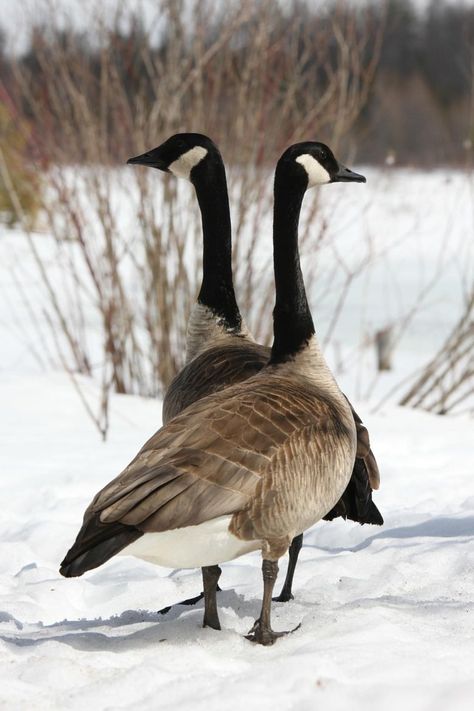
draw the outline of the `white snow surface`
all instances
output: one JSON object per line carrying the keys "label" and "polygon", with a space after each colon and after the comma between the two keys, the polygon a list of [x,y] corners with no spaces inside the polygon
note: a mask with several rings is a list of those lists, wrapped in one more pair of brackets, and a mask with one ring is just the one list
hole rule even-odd
{"label": "white snow surface", "polygon": [[[335,367],[337,339],[343,345],[346,364],[337,370],[340,382],[366,423],[381,470],[381,489],[373,495],[386,521],[382,529],[343,521],[321,522],[306,534],[295,577],[295,601],[273,605],[273,624],[276,631],[302,627],[269,648],[254,646],[244,638],[259,613],[262,591],[259,553],[249,554],[223,566],[219,603],[222,632],[202,628],[202,603],[193,608],[174,604],[202,591],[199,570],[171,571],[131,557],[118,557],[78,579],[63,579],[58,566],[80,529],[83,511],[95,493],[123,469],[161,422],[161,402],[114,395],[111,405],[111,426],[107,443],[101,441],[67,375],[52,370],[51,359],[37,363],[37,352],[44,352],[44,293],[24,235],[18,230],[0,231],[0,709],[177,709],[181,711],[264,710],[327,711],[461,711],[472,708],[474,693],[474,450],[473,421],[466,416],[439,417],[387,404],[373,411],[385,391],[430,358],[458,317],[464,281],[472,272],[474,219],[472,181],[462,173],[371,172],[365,204],[361,189],[342,212],[329,199],[324,205],[336,246],[359,255],[349,241],[368,230],[382,255],[348,294],[334,339],[323,350]],[[396,351],[392,372],[376,377],[371,357],[352,358],[362,330],[370,332],[408,311],[414,297],[433,277],[440,258],[444,267],[421,311],[410,323]],[[318,283],[308,287],[319,331],[324,333],[335,294],[318,291]],[[62,267],[48,235],[36,235],[36,245],[53,277]],[[95,381],[80,379],[81,389],[93,405],[99,398]],[[88,313],[87,336],[93,344],[99,339],[95,312]],[[124,230],[133,212],[124,200]],[[282,560],[278,591],[284,576],[287,560]],[[382,249],[385,242],[396,245],[385,254]],[[36,310],[27,309],[25,293]],[[172,604],[166,616],[157,611]]]}
{"label": "white snow surface", "polygon": [[[382,473],[382,487],[374,497],[386,520],[380,528],[340,521],[318,524],[306,535],[295,577],[295,601],[274,604],[274,629],[291,629],[301,622],[301,628],[268,648],[253,645],[244,638],[259,612],[262,589],[259,554],[253,553],[223,565],[219,603],[222,632],[202,628],[202,603],[194,607],[175,606],[164,616],[157,611],[202,590],[199,570],[172,571],[129,557],[118,557],[81,578],[65,579],[58,574],[59,563],[77,533],[84,509],[96,491],[122,469],[160,423],[160,402],[125,396],[113,397],[109,441],[101,443],[66,375],[59,374],[2,376],[0,380],[2,423],[0,458],[2,514],[0,528],[0,707],[7,709],[226,709],[342,709],[346,710],[471,709],[474,692],[473,550],[474,516],[472,420],[442,417],[391,407],[371,415],[367,405],[356,403],[368,426]],[[94,384],[83,381],[83,386],[93,398]],[[282,560],[280,579],[287,564]]]}

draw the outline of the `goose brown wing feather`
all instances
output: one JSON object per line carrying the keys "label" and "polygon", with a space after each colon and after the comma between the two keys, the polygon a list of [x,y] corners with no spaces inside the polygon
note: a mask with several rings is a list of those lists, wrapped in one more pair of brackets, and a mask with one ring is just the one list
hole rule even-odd
{"label": "goose brown wing feather", "polygon": [[97,495],[88,510],[89,516],[99,513],[101,523],[122,523],[134,526],[143,531],[160,531],[192,525],[241,510],[252,500],[261,479],[274,456],[290,438],[304,428],[311,430],[325,427],[333,405],[289,381],[278,383],[282,386],[275,390],[275,383],[260,382],[250,389],[248,380],[245,387],[236,386],[230,391],[204,399],[189,408],[150,439],[127,468]]}
{"label": "goose brown wing feather", "polygon": [[369,447],[369,451],[364,458],[364,463],[366,467],[368,477],[370,485],[373,490],[379,489],[380,483],[380,475],[378,465],[372,450]]}
{"label": "goose brown wing feather", "polygon": [[[245,380],[262,368],[269,358],[270,349],[248,341],[240,341],[214,347],[207,349],[189,363],[179,374],[170,386],[164,401],[163,412],[165,422],[178,414],[189,405],[211,393]],[[366,508],[376,508],[371,499],[371,490],[379,489],[380,477],[376,460],[370,447],[369,434],[360,417],[349,402],[356,425],[357,435],[357,456],[351,481],[338,504],[327,514],[328,520],[341,515],[345,518],[349,516],[360,523],[371,522],[373,516],[367,517],[358,504],[360,498],[355,495],[356,488],[360,489],[360,483],[364,477],[369,485],[363,487],[367,497]],[[278,428],[278,423],[268,419],[267,428]],[[250,422],[252,422],[252,413],[247,413]],[[223,446],[227,447],[226,440],[222,439]]]}
{"label": "goose brown wing feather", "polygon": [[367,476],[370,486],[372,490],[377,490],[380,485],[380,475],[376,459],[371,448],[369,434],[367,429],[363,424],[362,420],[354,409],[349,401],[356,426],[357,438],[357,448],[356,457],[364,462],[365,466],[365,470],[361,466],[358,470],[354,469],[354,476]]}
{"label": "goose brown wing feather", "polygon": [[356,458],[351,479],[346,489],[341,498],[334,508],[326,514],[323,518],[329,521],[339,516],[355,521],[361,524],[367,523],[375,525],[382,525],[384,521],[382,516],[372,499],[372,491],[370,485],[364,460],[360,458]]}
{"label": "goose brown wing feather", "polygon": [[[220,344],[205,350],[184,367],[172,382],[166,394],[163,406],[163,422],[167,423],[190,405],[208,395],[245,380],[255,374],[269,361],[270,349],[248,340],[239,339],[227,344]],[[357,434],[357,458],[364,461],[365,467],[354,468],[353,476],[360,475],[367,476],[372,491],[380,487],[380,475],[376,460],[370,446],[369,434],[360,417],[348,400],[356,424]],[[349,486],[346,492],[346,500],[351,490]],[[341,506],[338,510],[343,512],[344,508],[341,498]]]}

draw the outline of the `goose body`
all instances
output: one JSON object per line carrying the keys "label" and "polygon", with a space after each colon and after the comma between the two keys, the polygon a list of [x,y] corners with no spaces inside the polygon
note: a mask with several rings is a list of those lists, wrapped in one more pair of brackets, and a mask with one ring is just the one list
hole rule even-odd
{"label": "goose body", "polygon": [[[125,473],[115,480],[121,489],[127,481],[137,482],[137,472],[155,468],[166,450],[166,467],[172,467],[176,456],[180,457],[183,446],[191,464],[185,466],[185,473],[158,488],[157,492],[148,494],[147,505],[135,510],[138,493],[130,493],[126,506],[122,497],[115,503],[118,488],[110,484],[97,498],[92,509],[102,511],[102,520],[113,522],[118,520],[152,530],[123,551],[169,567],[198,567],[218,564],[262,547],[262,540],[285,538],[288,546],[292,538],[311,526],[333,507],[347,484],[355,454],[355,430],[351,411],[328,371],[324,372],[325,388],[321,388],[321,369],[316,379],[303,373],[296,379],[294,362],[290,378],[279,367],[255,376],[251,380],[198,402],[177,418],[147,443]],[[186,433],[184,439],[178,438],[179,452],[168,452],[170,438],[175,448],[176,431]],[[312,492],[301,503],[298,490]],[[154,521],[147,524],[144,518],[151,510]],[[221,469],[232,470],[222,482]],[[177,488],[180,492],[177,499],[168,500]],[[232,441],[232,454],[227,453],[227,441]],[[314,469],[315,456],[321,466]],[[131,510],[123,513],[130,504]]]}
{"label": "goose body", "polygon": [[220,569],[213,561],[223,562],[247,550],[262,549],[264,592],[261,614],[248,638],[263,644],[272,644],[281,633],[272,632],[270,621],[271,596],[278,571],[278,560],[288,549],[293,538],[318,521],[339,500],[350,479],[357,448],[356,428],[350,405],[338,387],[318,347],[299,262],[297,229],[302,200],[306,189],[314,184],[312,162],[319,162],[327,172],[327,183],[345,179],[361,182],[365,179],[340,166],[326,145],[307,142],[290,147],[279,160],[275,174],[274,253],[276,300],[274,311],[274,340],[269,364],[247,380],[195,402],[169,422],[148,441],[124,471],[97,494],[86,511],[82,528],[61,566],[61,573],[70,578],[98,566],[123,549],[133,550],[140,538],[148,539],[137,552],[150,558],[150,550],[155,545],[155,560],[171,563],[175,566],[208,564],[204,578],[205,623],[219,628],[215,591]]}
{"label": "goose body", "polygon": [[[122,473],[99,492],[85,514],[86,531],[90,521],[95,531],[99,518],[101,526],[119,526],[121,535],[130,536],[131,544],[121,548],[125,552],[169,567],[196,567],[224,562],[263,546],[277,559],[286,551],[293,537],[311,526],[333,507],[348,484],[356,451],[356,432],[351,410],[324,362],[315,343],[310,343],[305,353],[287,366],[270,366],[243,383],[202,399],[189,407],[154,435]],[[84,540],[66,556],[62,571],[75,576],[103,562],[101,544],[82,551]]]}

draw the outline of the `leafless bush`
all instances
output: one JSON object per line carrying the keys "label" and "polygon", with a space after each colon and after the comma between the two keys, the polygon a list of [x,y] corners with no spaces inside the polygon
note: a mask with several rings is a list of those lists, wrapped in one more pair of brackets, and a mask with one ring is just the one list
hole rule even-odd
{"label": "leafless bush", "polygon": [[[233,213],[235,275],[241,307],[258,339],[268,342],[271,332],[270,307],[273,299],[270,244],[271,169],[284,146],[299,139],[316,137],[353,152],[348,134],[365,103],[375,70],[383,28],[371,22],[371,14],[340,4],[314,15],[306,3],[295,2],[283,8],[269,0],[250,0],[223,4],[213,0],[183,3],[176,0],[156,0],[156,17],[162,29],[156,43],[135,16],[125,33],[120,13],[113,28],[99,14],[90,21],[99,30],[95,39],[55,28],[53,14],[48,28],[35,28],[29,59],[13,65],[10,97],[35,126],[34,152],[38,168],[47,172],[43,210],[44,225],[54,238],[61,269],[54,279],[37,259],[49,300],[47,317],[61,362],[70,373],[101,374],[106,404],[108,391],[160,394],[183,361],[186,321],[199,281],[201,244],[198,208],[187,209],[188,196],[174,180],[145,171],[113,167],[180,130],[207,132],[220,146],[228,166]],[[313,255],[325,245],[326,226],[310,230],[317,207],[316,197],[304,214],[301,235],[302,253],[310,246]],[[96,339],[87,336],[92,318]],[[341,300],[332,319],[337,321]],[[348,271],[347,287],[354,274]]]}
{"label": "leafless bush", "polygon": [[424,367],[422,372],[402,397],[399,404],[414,407],[419,407],[440,414],[446,414],[454,410],[458,410],[462,404],[469,401],[474,393],[474,286],[471,286],[471,291],[467,294],[462,315],[432,360]]}

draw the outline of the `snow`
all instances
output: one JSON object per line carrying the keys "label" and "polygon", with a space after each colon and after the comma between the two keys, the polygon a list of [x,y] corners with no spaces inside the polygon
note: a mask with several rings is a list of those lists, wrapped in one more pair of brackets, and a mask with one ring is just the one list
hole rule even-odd
{"label": "snow", "polygon": [[[386,521],[382,529],[340,521],[318,523],[306,536],[295,578],[295,601],[273,605],[273,623],[276,630],[300,628],[268,649],[253,645],[244,638],[259,613],[262,590],[259,553],[251,553],[223,566],[219,604],[222,632],[202,628],[202,604],[189,608],[174,604],[201,591],[202,586],[198,570],[171,571],[130,557],[117,557],[79,579],[63,579],[57,570],[79,528],[84,509],[94,494],[128,463],[161,422],[161,402],[129,396],[112,396],[110,437],[103,443],[67,375],[54,370],[46,357],[41,369],[31,351],[45,350],[14,281],[22,281],[41,319],[42,292],[24,236],[18,231],[0,231],[0,356],[0,698],[0,709],[127,709],[144,708],[284,710],[312,711],[322,705],[331,711],[470,710],[474,696],[474,492],[472,488],[474,457],[473,420],[463,416],[440,417],[387,404],[374,411],[380,390],[369,401],[355,396],[371,388],[355,386],[360,378],[358,362],[347,365],[340,378],[367,426],[381,471],[381,489],[373,496]],[[462,174],[423,176],[401,171],[372,180],[367,205],[342,216],[328,212],[334,234],[344,235],[344,222],[354,227],[363,218],[373,233],[390,221],[390,236],[380,229],[380,238],[394,242],[398,250],[383,258],[370,281],[349,294],[340,328],[357,340],[363,287],[365,315],[376,320],[394,308],[395,278],[406,307],[423,281],[414,266],[426,268],[425,280],[441,252],[447,264],[427,306],[411,324],[396,353],[394,372],[386,378],[401,379],[407,367],[416,368],[458,316],[460,263],[472,262],[472,243],[462,239],[472,232],[472,202]],[[47,235],[34,237],[51,270],[59,269]],[[93,405],[99,396],[96,382],[81,378],[80,386]],[[287,561],[282,559],[278,588],[282,583]],[[94,335],[94,317],[90,318],[89,338]],[[172,604],[166,616],[157,611]]]}
{"label": "snow", "polygon": [[[296,575],[294,602],[274,605],[274,629],[301,628],[269,649],[254,646],[243,638],[258,614],[262,591],[259,554],[250,554],[223,566],[219,599],[222,632],[202,628],[202,607],[174,606],[166,616],[157,611],[202,590],[199,571],[169,571],[130,557],[119,557],[78,579],[62,579],[57,568],[79,527],[83,511],[93,494],[127,463],[142,443],[160,424],[160,402],[125,396],[113,396],[110,440],[101,443],[66,375],[0,377],[0,401],[4,403],[0,463],[0,498],[3,503],[0,530],[0,695],[2,708],[69,709],[155,708],[206,709],[311,709],[320,702],[332,709],[471,709],[474,681],[473,563],[474,501],[471,484],[474,449],[470,419],[442,417],[391,407],[375,415],[358,403],[369,428],[382,473],[382,488],[374,495],[386,521],[382,529],[344,522],[320,523],[306,535]],[[85,383],[92,397],[94,384]]]}

